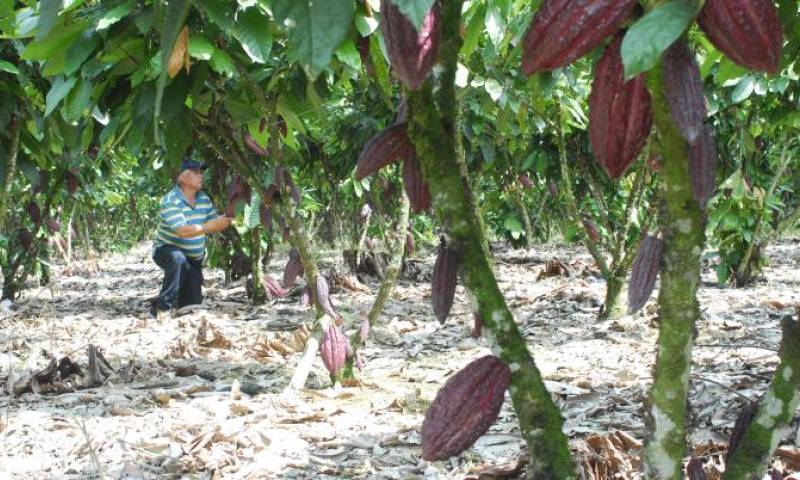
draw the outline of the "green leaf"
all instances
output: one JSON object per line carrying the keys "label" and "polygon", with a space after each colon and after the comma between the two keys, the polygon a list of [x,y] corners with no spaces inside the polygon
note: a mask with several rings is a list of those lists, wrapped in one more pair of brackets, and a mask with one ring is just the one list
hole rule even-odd
{"label": "green leaf", "polygon": [[474,51],[477,48],[480,37],[484,30],[485,22],[482,5],[480,6],[477,11],[473,14],[466,31],[464,42],[461,49],[461,53],[463,54],[464,58],[468,58]]}
{"label": "green leaf", "polygon": [[756,84],[756,78],[751,75],[747,75],[742,77],[737,85],[734,89],[731,95],[731,99],[734,104],[740,103],[747,99],[754,91]]}
{"label": "green leaf", "polygon": [[313,81],[328,65],[335,50],[344,39],[351,25],[354,9],[354,0],[324,0],[316,2],[312,0],[274,0],[273,5],[273,13],[277,21],[287,30],[288,36],[287,47],[290,60],[299,62]]}
{"label": "green leaf", "polygon": [[511,233],[512,237],[516,240],[520,238],[525,232],[522,224],[520,220],[515,216],[507,216],[504,221],[504,227]]}
{"label": "green leaf", "polygon": [[249,229],[255,229],[260,223],[260,206],[261,200],[259,195],[252,193],[250,202],[245,205],[244,214],[244,218],[245,226]]}
{"label": "green leaf", "polygon": [[93,85],[88,81],[80,78],[74,87],[67,96],[64,102],[63,116],[66,121],[73,123],[78,121],[88,107],[90,101]]}
{"label": "green leaf", "polygon": [[[381,89],[384,99],[391,99],[392,95],[392,90],[389,78],[389,67],[383,54],[380,47],[380,43],[382,36],[378,35],[373,35],[369,37],[369,50],[377,82]],[[391,102],[387,100],[387,104],[391,105]]]}
{"label": "green leaf", "polygon": [[130,0],[124,3],[119,4],[104,12],[99,18],[96,28],[98,31],[106,29],[113,25],[130,13],[134,5],[134,1]]}
{"label": "green leaf", "polygon": [[270,22],[266,15],[263,14],[259,8],[253,7],[239,13],[233,34],[240,42],[244,50],[253,62],[258,63],[266,63],[271,51],[272,45],[272,34],[269,26]]}
{"label": "green leaf", "polygon": [[502,42],[505,35],[506,27],[506,23],[499,9],[495,6],[490,6],[487,11],[485,17],[485,27],[490,39],[495,46],[499,46]]}
{"label": "green leaf", "polygon": [[362,37],[367,37],[376,31],[379,25],[378,21],[373,17],[366,15],[363,11],[359,10],[355,15],[355,22],[356,28],[359,33]]}
{"label": "green leaf", "polygon": [[63,27],[53,29],[47,37],[41,40],[37,40],[28,44],[20,57],[23,60],[33,60],[46,61],[50,59],[59,51],[64,52],[74,41],[82,33],[87,29],[89,23],[85,20],[77,20],[79,21],[70,22]]}
{"label": "green leaf", "polygon": [[210,60],[210,64],[213,70],[224,76],[233,77],[236,73],[236,68],[232,59],[228,53],[215,47],[214,53]]}
{"label": "green leaf", "polygon": [[55,25],[63,5],[63,0],[41,0],[39,3],[39,19],[37,25],[37,32],[35,38],[36,42],[44,38],[48,35]]}
{"label": "green leaf", "polygon": [[626,79],[630,79],[654,67],[664,51],[681,36],[695,17],[698,11],[698,5],[694,1],[686,0],[672,0],[658,6],[637,21],[627,32],[622,42],[621,51],[625,72]]}
{"label": "green leaf", "polygon": [[190,56],[204,61],[210,60],[214,54],[216,49],[212,43],[203,36],[190,36],[189,40],[188,49]]}
{"label": "green leaf", "polygon": [[168,75],[168,65],[171,54],[180,32],[184,25],[192,0],[171,0],[167,8],[167,12],[163,27],[161,34],[161,54],[160,71],[156,86],[155,110],[154,121],[155,143],[162,146],[163,142],[159,135],[158,120],[161,110],[161,105]]}
{"label": "green leaf", "polygon": [[349,38],[347,38],[336,51],[336,56],[341,62],[358,71],[361,67],[361,58],[354,42]]}
{"label": "green leaf", "polygon": [[435,0],[393,0],[393,2],[398,8],[411,22],[417,29],[421,26],[426,15],[433,5]]}
{"label": "green leaf", "polygon": [[202,11],[207,17],[223,31],[228,32],[233,28],[233,20],[236,9],[234,4],[225,0],[203,0],[196,5],[198,9]]}
{"label": "green leaf", "polygon": [[93,31],[90,29],[84,32],[79,39],[72,44],[66,52],[65,56],[64,71],[65,75],[70,75],[77,71],[83,63],[95,50],[99,43],[98,37],[94,35]]}
{"label": "green leaf", "polygon": [[60,75],[52,85],[51,88],[46,96],[46,107],[44,116],[46,117],[50,115],[62,100],[72,89],[76,82],[76,78],[72,77],[66,78]]}
{"label": "green leaf", "polygon": [[173,117],[168,123],[165,128],[165,142],[166,156],[165,160],[168,165],[177,165],[191,144],[193,137],[193,132],[191,126],[191,119],[189,115],[188,110],[184,108],[181,112]]}
{"label": "green leaf", "polygon": [[0,70],[13,74],[18,74],[19,72],[18,68],[13,64],[9,62],[4,60],[0,60]]}

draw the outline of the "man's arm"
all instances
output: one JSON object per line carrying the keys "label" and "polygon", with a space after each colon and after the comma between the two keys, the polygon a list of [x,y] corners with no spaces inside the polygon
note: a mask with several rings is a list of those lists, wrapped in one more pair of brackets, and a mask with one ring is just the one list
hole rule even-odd
{"label": "man's arm", "polygon": [[217,233],[227,228],[230,224],[232,220],[231,218],[222,216],[223,217],[217,217],[200,225],[186,225],[178,227],[173,230],[175,235],[181,238],[187,238],[199,236],[199,235],[209,233]]}

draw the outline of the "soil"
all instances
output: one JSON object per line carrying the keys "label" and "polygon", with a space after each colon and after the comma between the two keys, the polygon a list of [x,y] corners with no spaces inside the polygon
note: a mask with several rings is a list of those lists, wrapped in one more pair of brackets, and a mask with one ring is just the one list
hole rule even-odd
{"label": "soil", "polygon": [[[472,317],[463,287],[458,286],[451,316],[443,326],[434,319],[428,279],[435,258],[421,255],[419,281],[401,280],[385,309],[383,323],[373,328],[362,352],[366,366],[353,385],[333,387],[319,357],[304,390],[284,393],[314,314],[292,295],[255,308],[247,302],[243,281],[225,286],[221,271],[207,270],[204,308],[157,320],[148,316],[146,299],[157,294],[162,275],[144,245],[129,252],[53,268],[53,283],[41,288],[31,284],[12,309],[0,305],[0,436],[0,477],[20,479],[69,478],[162,479],[166,478],[307,479],[346,478],[516,478],[524,469],[525,450],[508,400],[494,426],[470,449],[455,459],[430,463],[421,459],[420,428],[427,407],[444,381],[471,360],[490,353],[482,341],[471,338]],[[608,321],[597,321],[605,286],[586,251],[574,247],[546,246],[530,250],[496,249],[496,269],[501,286],[565,420],[564,426],[586,478],[637,479],[639,451],[645,430],[643,405],[650,382],[657,328],[656,293],[640,313]],[[692,454],[701,460],[710,478],[719,478],[729,434],[742,407],[765,392],[777,363],[781,319],[795,314],[800,301],[800,243],[787,241],[771,247],[765,276],[749,288],[735,289],[716,283],[712,265],[706,265],[700,297],[703,318],[698,327],[690,394]],[[357,327],[369,309],[378,284],[375,279],[364,292],[341,287],[331,295],[336,307]],[[773,462],[785,475],[800,470],[800,422],[796,416]],[[40,371],[66,356],[79,368],[49,378]],[[344,272],[338,252],[322,252],[322,268]],[[279,280],[287,255],[278,255],[266,271]],[[90,344],[100,352],[89,369]],[[91,371],[96,386],[83,388]],[[7,395],[15,384],[25,393]],[[553,258],[567,268],[554,268]]]}

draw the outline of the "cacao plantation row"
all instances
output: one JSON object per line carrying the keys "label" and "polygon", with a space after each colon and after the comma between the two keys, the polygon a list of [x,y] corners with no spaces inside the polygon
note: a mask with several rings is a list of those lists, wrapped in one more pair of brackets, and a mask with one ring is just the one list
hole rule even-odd
{"label": "cacao plantation row", "polygon": [[[107,304],[140,311],[138,329],[196,329],[191,339],[205,354],[177,340],[168,355],[197,362],[173,377],[218,378],[197,373],[210,348],[236,350],[229,338],[260,342],[281,356],[270,370],[238,365],[271,389],[271,406],[284,412],[313,411],[302,404],[319,395],[339,404],[331,411],[278,422],[311,424],[377,385],[385,354],[404,359],[402,378],[437,386],[426,398],[396,400],[384,410],[414,414],[413,436],[369,447],[370,463],[398,444],[415,467],[382,474],[355,469],[338,454],[298,472],[288,465],[261,473],[253,454],[204,469],[177,459],[239,435],[218,429],[206,438],[172,448],[151,473],[157,478],[311,478],[409,478],[654,479],[795,479],[800,466],[798,405],[800,401],[800,302],[795,285],[765,337],[774,340],[758,364],[735,362],[738,381],[715,381],[746,406],[725,412],[738,419],[729,430],[702,430],[697,397],[699,335],[711,328],[734,332],[742,326],[713,320],[739,312],[700,289],[745,295],[772,285],[771,265],[796,262],[800,228],[799,3],[773,0],[334,0],[82,2],[0,0],[0,322],[14,331],[46,316],[40,296],[76,288],[71,278],[99,278],[135,256],[149,283],[146,296],[113,293],[135,279],[115,280],[108,297],[75,300],[83,310]],[[566,332],[608,341],[634,329],[651,329],[646,352],[634,360],[650,373],[641,380],[635,429],[577,430],[567,393],[554,392],[553,362],[544,346]],[[36,335],[19,339],[9,333],[5,357],[29,362],[41,350],[49,366],[17,373],[11,359],[0,367],[0,387],[8,396],[7,407],[24,411],[27,400],[84,391],[83,400],[118,387],[154,390],[146,403],[164,406],[214,388],[166,393],[178,383],[139,381],[136,376],[169,363],[161,357],[115,369],[112,363],[135,355],[89,344],[86,370]],[[591,320],[576,327],[563,307],[564,292],[599,283],[604,293],[590,299]],[[488,465],[486,432],[512,434],[514,467],[470,467],[477,455]],[[233,417],[257,414],[240,400],[263,394],[238,380],[224,387]],[[441,375],[413,379],[416,362],[461,362]],[[213,322],[230,321],[231,304],[257,322],[220,330]],[[95,477],[108,471],[82,424]],[[540,323],[524,307],[542,303],[556,313]],[[7,417],[0,425],[21,446],[26,434]],[[29,478],[70,475],[75,469],[34,470]],[[535,276],[509,278],[510,268],[528,269],[541,263]],[[621,398],[570,386],[607,403]],[[380,430],[382,419],[361,413],[359,420]],[[422,325],[435,342],[407,334]],[[350,445],[334,428],[330,445]],[[370,300],[366,310],[353,304],[353,294]],[[603,406],[589,416],[612,414]],[[555,277],[564,287],[545,287]]]}

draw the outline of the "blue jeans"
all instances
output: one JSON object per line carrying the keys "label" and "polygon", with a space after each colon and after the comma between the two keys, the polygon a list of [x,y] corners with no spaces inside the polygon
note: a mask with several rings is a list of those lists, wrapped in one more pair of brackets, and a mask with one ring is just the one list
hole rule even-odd
{"label": "blue jeans", "polygon": [[168,310],[174,308],[180,308],[187,305],[198,304],[202,303],[202,285],[203,281],[202,268],[202,258],[198,259],[187,257],[182,249],[171,245],[161,245],[154,250],[153,259],[158,266],[165,271],[161,289],[155,306],[159,310]]}

